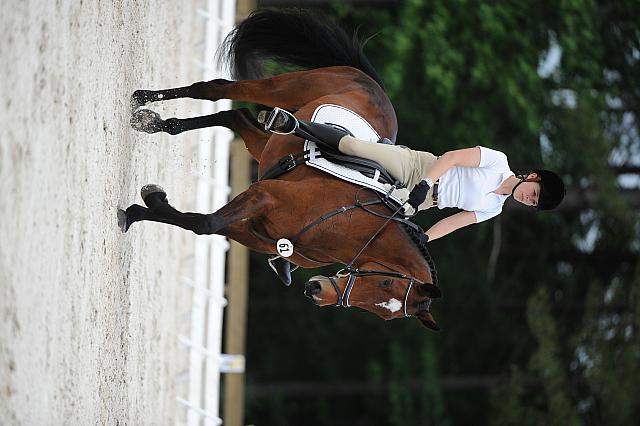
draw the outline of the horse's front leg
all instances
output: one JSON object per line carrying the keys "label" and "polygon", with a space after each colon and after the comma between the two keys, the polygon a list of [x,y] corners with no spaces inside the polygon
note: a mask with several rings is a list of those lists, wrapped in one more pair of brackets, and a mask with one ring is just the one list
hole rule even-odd
{"label": "horse's front leg", "polygon": [[[276,181],[256,183],[213,214],[205,214],[186,212],[180,212],[168,203],[166,194],[158,185],[147,185],[140,191],[146,207],[134,204],[123,210],[118,210],[118,224],[125,233],[133,223],[146,220],[174,225],[198,234],[217,234],[226,236],[256,251],[268,254],[273,254],[277,252],[275,245],[256,237],[250,230],[247,219],[260,216],[275,207],[275,200],[269,191],[271,187]],[[289,260],[294,263],[303,267],[319,267],[327,264],[309,260],[295,253]]]}
{"label": "horse's front leg", "polygon": [[258,216],[274,206],[274,200],[263,183],[258,183],[253,185],[216,212],[211,214],[205,214],[179,211],[169,204],[166,192],[160,187],[156,185],[145,185],[141,190],[141,195],[146,207],[134,204],[123,210],[118,210],[118,224],[123,232],[127,232],[133,223],[146,220],[174,225],[193,232],[199,235],[206,234],[215,234],[230,224],[249,218]]}

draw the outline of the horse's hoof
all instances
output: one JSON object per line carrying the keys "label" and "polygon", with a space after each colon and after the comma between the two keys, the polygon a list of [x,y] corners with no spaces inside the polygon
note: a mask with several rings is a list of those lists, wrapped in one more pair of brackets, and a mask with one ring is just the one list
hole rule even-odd
{"label": "horse's hoof", "polygon": [[118,209],[117,213],[117,217],[118,225],[122,232],[125,233],[128,231],[130,224],[128,220],[128,218],[125,211],[121,209]]}
{"label": "horse's hoof", "polygon": [[163,188],[158,185],[154,184],[146,184],[141,189],[141,196],[144,202],[147,207],[152,208],[159,203],[163,202],[166,203],[167,201],[166,197],[167,195]]}
{"label": "horse's hoof", "polygon": [[131,110],[132,112],[136,110],[140,107],[147,104],[151,101],[151,91],[145,90],[135,90],[131,96],[130,101]]}
{"label": "horse's hoof", "polygon": [[141,189],[141,196],[144,200],[148,195],[155,193],[161,193],[165,196],[166,196],[166,192],[163,188],[156,184],[146,184],[148,185],[144,185]]}
{"label": "horse's hoof", "polygon": [[153,111],[146,109],[141,109],[143,110],[138,110],[132,113],[130,121],[131,126],[134,130],[149,133],[155,133],[161,130],[160,126],[162,122],[161,116],[157,113]]}

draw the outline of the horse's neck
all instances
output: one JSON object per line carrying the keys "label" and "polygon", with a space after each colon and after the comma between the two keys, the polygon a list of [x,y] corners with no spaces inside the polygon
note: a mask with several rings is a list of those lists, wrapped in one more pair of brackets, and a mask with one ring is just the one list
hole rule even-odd
{"label": "horse's neck", "polygon": [[[425,282],[430,282],[430,267],[417,245],[413,243],[400,224],[391,221],[386,225],[387,229],[378,236],[385,239],[386,244],[371,244],[371,250],[365,252],[373,263],[380,259],[385,259],[385,266],[393,270],[398,271],[417,278]],[[417,274],[411,271],[422,271]],[[382,220],[378,226],[383,223]]]}

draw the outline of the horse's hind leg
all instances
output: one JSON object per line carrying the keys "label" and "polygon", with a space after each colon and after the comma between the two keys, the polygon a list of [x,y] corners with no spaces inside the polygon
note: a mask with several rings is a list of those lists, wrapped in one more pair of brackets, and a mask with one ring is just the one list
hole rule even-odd
{"label": "horse's hind leg", "polygon": [[248,109],[242,108],[234,110],[224,111],[204,116],[182,119],[177,118],[161,119],[160,115],[147,109],[143,109],[133,112],[131,119],[131,126],[136,130],[148,133],[165,132],[174,135],[191,130],[216,126],[221,126],[229,129],[239,134],[250,153],[258,161],[262,151],[270,135],[256,120]]}
{"label": "horse's hind leg", "polygon": [[135,90],[131,97],[131,110],[134,111],[138,108],[149,103],[154,102],[182,98],[188,98],[210,100],[214,101],[222,98],[219,97],[214,99],[199,96],[202,92],[203,86],[214,87],[218,85],[226,85],[234,82],[224,79],[217,79],[207,82],[198,82],[188,86],[159,90]]}
{"label": "horse's hind leg", "polygon": [[281,74],[270,78],[259,80],[244,80],[218,85],[201,87],[206,90],[205,96],[213,96],[219,99],[224,98],[282,108],[295,111],[322,97],[350,92],[366,92],[378,90],[385,93],[374,80],[358,69],[346,66],[335,66]]}
{"label": "horse's hind leg", "polygon": [[357,69],[349,67],[330,67],[282,74],[268,79],[233,81],[218,79],[207,82],[198,82],[188,86],[177,88],[156,91],[144,90],[138,90],[133,93],[131,100],[132,110],[151,102],[187,97],[190,98],[215,101],[221,99],[228,99],[279,107],[291,110],[296,110],[313,101],[326,95],[342,93],[367,87],[373,84],[377,87],[377,83]]}

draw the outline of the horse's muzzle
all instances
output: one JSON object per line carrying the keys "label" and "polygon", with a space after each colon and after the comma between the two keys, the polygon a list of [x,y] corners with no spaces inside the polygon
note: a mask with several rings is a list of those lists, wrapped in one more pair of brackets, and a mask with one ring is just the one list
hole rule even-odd
{"label": "horse's muzzle", "polygon": [[311,279],[305,283],[305,288],[304,295],[312,299],[314,295],[316,295],[322,291],[322,287],[319,281],[316,280],[312,278],[313,279]]}
{"label": "horse's muzzle", "polygon": [[341,299],[339,289],[331,279],[321,275],[317,275],[310,278],[305,284],[305,289],[304,294],[313,301],[313,303],[319,306],[325,306],[334,305],[339,302],[338,299]]}

